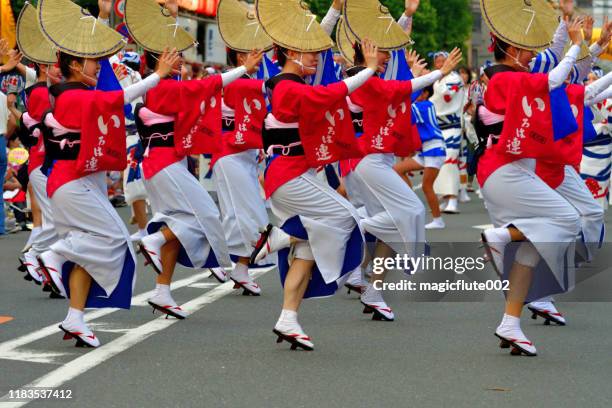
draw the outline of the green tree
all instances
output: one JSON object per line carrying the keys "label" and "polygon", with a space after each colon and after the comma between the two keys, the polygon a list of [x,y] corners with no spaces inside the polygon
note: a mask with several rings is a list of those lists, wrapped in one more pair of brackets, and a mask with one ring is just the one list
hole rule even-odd
{"label": "green tree", "polygon": [[[421,0],[419,8],[414,16],[413,23],[412,39],[414,43],[413,47],[423,56],[432,51],[443,49],[451,50],[455,45],[465,50],[464,44],[470,35],[472,27],[472,19],[469,0]],[[312,11],[321,19],[327,12],[331,4],[331,0],[306,0]],[[398,20],[404,10],[404,0],[381,0],[383,4],[389,8],[391,14]]]}

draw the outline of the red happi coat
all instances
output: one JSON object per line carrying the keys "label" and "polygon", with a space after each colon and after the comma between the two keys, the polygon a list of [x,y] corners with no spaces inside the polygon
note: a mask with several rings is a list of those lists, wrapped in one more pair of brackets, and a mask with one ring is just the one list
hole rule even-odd
{"label": "red happi coat", "polygon": [[174,116],[175,120],[174,127],[174,138],[176,155],[181,158],[188,155],[214,153],[219,151],[221,147],[220,139],[221,131],[221,100],[222,80],[220,74],[203,80],[178,81],[174,80],[163,80],[154,88],[147,92],[145,99],[145,106],[152,111],[161,115]]}
{"label": "red happi coat", "polygon": [[552,118],[548,79],[548,74],[534,74],[519,72],[502,72],[495,75],[489,82],[485,96],[485,106],[494,113],[505,115],[504,125],[498,143],[492,147],[496,153],[519,159],[526,158],[532,158],[556,162],[558,158],[555,155],[553,146],[554,142]]}
{"label": "red happi coat", "polygon": [[[27,98],[26,108],[29,116],[37,122],[41,122],[43,113],[52,108],[51,107],[47,85],[45,82],[39,82],[26,90]],[[32,171],[43,164],[45,156],[44,139],[39,135],[33,134],[33,136],[38,137],[38,141],[36,145],[31,148],[29,153],[28,174],[31,174]],[[40,133],[37,129],[34,133]]]}
{"label": "red happi coat", "polygon": [[297,156],[280,156],[272,160],[266,172],[265,190],[267,197],[271,196],[276,189],[294,178],[299,176],[311,168],[316,168],[345,159],[360,157],[361,155],[357,145],[350,113],[346,100],[348,89],[343,81],[326,86],[311,86],[290,80],[282,80],[274,88],[272,96],[272,113],[277,120],[286,123],[298,123],[300,139],[305,152],[305,157]]}
{"label": "red happi coat", "polygon": [[571,165],[578,169],[582,160],[583,144],[584,112],[585,86],[579,85],[570,85],[566,87],[566,92],[579,128],[576,132],[566,137],[555,142],[552,147],[553,151],[552,154],[558,159],[554,162],[542,160],[538,160],[536,164],[536,174],[554,190],[563,182],[565,175],[565,165]]}
{"label": "red happi coat", "polygon": [[63,126],[69,129],[80,130],[80,146],[77,160],[58,160],[54,165],[48,179],[47,192],[50,198],[59,187],[69,182],[87,175],[102,171],[123,171],[127,165],[126,148],[126,137],[124,111],[124,96],[123,91],[113,91],[109,92],[89,90],[83,86],[70,83],[64,84],[65,88],[55,99],[55,105],[53,109],[53,117]]}
{"label": "red happi coat", "polygon": [[223,141],[237,151],[243,151],[251,149],[260,149],[263,147],[262,136],[262,130],[263,122],[267,113],[265,97],[263,91],[264,80],[251,79],[238,79],[223,89],[223,97],[225,104],[235,112],[235,130],[228,135],[224,135]]}
{"label": "red happi coat", "polygon": [[407,156],[411,152],[415,151],[417,146],[413,137],[411,122],[411,103],[412,85],[411,81],[386,81],[376,77],[372,77],[362,86],[353,92],[350,96],[351,101],[363,109],[363,123],[364,133],[358,142],[363,155],[375,153],[393,153],[399,156]]}

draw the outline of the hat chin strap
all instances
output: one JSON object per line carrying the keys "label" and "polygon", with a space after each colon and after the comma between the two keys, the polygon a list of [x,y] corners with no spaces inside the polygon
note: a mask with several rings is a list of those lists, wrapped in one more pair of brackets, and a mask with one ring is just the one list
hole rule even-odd
{"label": "hat chin strap", "polygon": [[[496,43],[496,46],[508,57],[513,60],[516,64],[522,68],[527,71],[531,71],[529,67],[524,65],[518,60],[518,56],[516,57],[513,56],[508,53],[504,50]],[[522,51],[523,50],[519,49],[519,56]]]}
{"label": "hat chin strap", "polygon": [[[97,77],[93,77],[89,75],[85,74],[84,69],[86,65],[88,60],[86,58],[83,65],[83,66],[80,72],[82,76],[92,81],[93,82],[97,83],[98,79]],[[74,70],[74,68],[70,67],[70,69]],[[86,83],[85,85],[87,85]]]}
{"label": "hat chin strap", "polygon": [[302,74],[306,76],[306,71],[312,71],[316,72],[317,68],[315,67],[307,67],[303,64],[302,59],[303,55],[304,54],[300,53],[300,58],[299,60],[291,58],[286,54],[284,54],[287,59],[293,62],[299,66],[300,66]]}

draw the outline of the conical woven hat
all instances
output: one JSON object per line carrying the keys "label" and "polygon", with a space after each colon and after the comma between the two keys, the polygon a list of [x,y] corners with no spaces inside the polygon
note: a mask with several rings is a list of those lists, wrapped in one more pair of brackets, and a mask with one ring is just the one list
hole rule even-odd
{"label": "conical woven hat", "polygon": [[305,2],[297,0],[256,0],[256,6],[257,16],[262,27],[275,43],[281,46],[295,51],[306,52],[316,52],[325,50],[333,47],[334,43],[321,27],[316,20],[316,16],[311,12]]}
{"label": "conical woven hat", "polygon": [[345,0],[344,7],[344,12],[346,28],[350,32],[360,41],[365,38],[372,40],[381,50],[393,50],[403,48],[411,42],[409,37],[389,12],[388,8],[383,5],[377,0]]}
{"label": "conical woven hat", "polygon": [[555,31],[559,23],[559,19],[555,11],[546,0],[480,0],[481,12],[487,25],[496,37],[518,48],[537,51],[546,48],[550,45]]}
{"label": "conical woven hat", "polygon": [[38,18],[43,35],[58,49],[65,53],[79,57],[96,58],[113,55],[123,48],[126,42],[123,36],[100,22],[85,9],[68,0],[39,0],[38,7]]}
{"label": "conical woven hat", "polygon": [[248,52],[255,49],[264,50],[268,50],[272,48],[273,44],[272,40],[261,27],[256,15],[253,7],[237,0],[220,0],[218,6],[217,17],[218,25],[221,36],[228,47],[239,52]]}
{"label": "conical woven hat", "polygon": [[341,54],[345,60],[352,64],[354,63],[354,49],[353,47],[356,40],[352,34],[349,34],[346,29],[346,25],[344,21],[344,16],[338,22],[336,29],[336,44]]}
{"label": "conical woven hat", "polygon": [[166,48],[175,49],[181,52],[197,44],[194,38],[182,28],[177,25],[177,20],[171,16],[168,10],[161,6],[154,0],[126,0],[125,7],[125,22],[130,35],[134,40],[138,44],[148,51],[156,53],[162,53]]}
{"label": "conical woven hat", "polygon": [[16,38],[19,48],[26,58],[33,62],[41,64],[54,64],[57,60],[57,54],[52,45],[42,33],[39,26],[36,7],[26,2],[18,18],[16,32]]}

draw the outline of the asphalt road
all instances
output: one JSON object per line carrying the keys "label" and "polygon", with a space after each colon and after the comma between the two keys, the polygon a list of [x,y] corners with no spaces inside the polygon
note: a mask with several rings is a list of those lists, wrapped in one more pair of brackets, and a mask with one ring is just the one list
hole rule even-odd
{"label": "asphalt road", "polygon": [[[290,352],[287,343],[277,344],[271,331],[279,313],[282,294],[276,270],[261,271],[262,297],[243,297],[228,284],[220,285],[205,274],[178,269],[173,297],[192,313],[186,321],[167,320],[151,313],[143,294],[154,287],[154,273],[140,264],[135,305],[130,311],[88,311],[89,320],[104,345],[97,350],[73,348],[73,342],[62,341],[57,325],[66,315],[66,301],[48,299],[36,286],[23,280],[16,270],[16,254],[28,237],[24,232],[0,239],[0,398],[13,390],[29,386],[48,387],[72,391],[71,399],[36,400],[27,405],[33,407],[341,407],[609,407],[612,400],[612,354],[610,350],[612,334],[612,303],[558,302],[569,321],[566,327],[546,326],[523,315],[523,328],[539,349],[538,358],[513,357],[498,348],[493,333],[502,313],[501,295],[489,294],[484,301],[417,302],[402,292],[389,293],[386,298],[396,313],[396,322],[375,322],[362,313],[358,298],[341,290],[334,298],[306,301],[300,313],[300,322],[315,343],[315,352]],[[490,223],[481,202],[473,195],[473,202],[462,206],[462,215],[446,216],[448,229],[428,234],[431,241],[478,241],[478,226]],[[612,288],[610,273],[595,276],[596,286]],[[24,403],[0,403],[0,408]],[[129,213],[125,208],[119,211],[125,217]]]}

